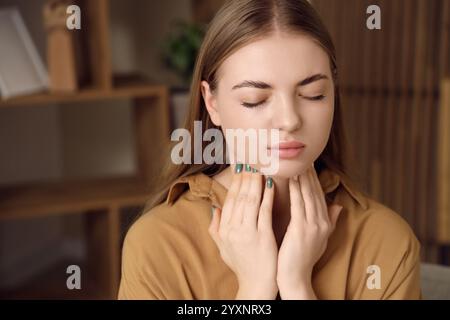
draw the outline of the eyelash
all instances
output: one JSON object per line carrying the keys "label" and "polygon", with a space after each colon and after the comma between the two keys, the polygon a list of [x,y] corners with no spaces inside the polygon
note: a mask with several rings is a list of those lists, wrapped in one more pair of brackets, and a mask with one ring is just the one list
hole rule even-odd
{"label": "eyelash", "polygon": [[[264,101],[256,103],[250,103],[242,102],[241,105],[247,108],[254,108],[259,106],[265,102],[265,99]],[[318,95],[320,96],[310,97],[303,97],[306,99],[312,101],[319,101],[324,99],[325,97],[325,95]]]}

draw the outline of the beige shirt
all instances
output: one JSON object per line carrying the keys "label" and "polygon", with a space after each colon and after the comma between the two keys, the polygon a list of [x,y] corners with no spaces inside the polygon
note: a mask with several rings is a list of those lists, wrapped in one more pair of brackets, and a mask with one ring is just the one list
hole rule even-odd
{"label": "beige shirt", "polygon": [[[122,260],[122,274],[118,299],[234,299],[239,288],[235,275],[222,259],[216,245],[208,233],[208,229],[211,219],[211,205],[222,208],[228,190],[213,179],[201,173],[187,177],[178,179],[171,187],[166,201],[147,212],[136,221],[129,230],[124,241]],[[316,264],[313,271],[312,283],[316,296],[320,299],[421,299],[420,278],[420,244],[407,223],[396,213],[359,192],[337,174],[329,170],[323,170],[318,177],[325,194],[334,192],[334,203],[341,204],[343,208],[335,229],[329,239],[326,251]]]}

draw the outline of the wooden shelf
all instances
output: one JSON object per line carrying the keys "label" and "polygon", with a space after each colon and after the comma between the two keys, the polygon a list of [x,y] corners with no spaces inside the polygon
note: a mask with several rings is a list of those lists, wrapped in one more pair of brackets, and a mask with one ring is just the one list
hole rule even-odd
{"label": "wooden shelf", "polygon": [[16,106],[26,106],[48,104],[82,102],[99,100],[118,99],[124,99],[144,97],[160,96],[166,92],[167,87],[163,85],[153,84],[144,80],[139,80],[139,78],[125,77],[115,78],[113,89],[106,89],[91,87],[85,87],[74,93],[53,93],[47,92],[12,98],[5,100],[0,100],[0,108]]}
{"label": "wooden shelf", "polygon": [[91,180],[83,180],[56,182],[38,183],[30,185],[23,185],[0,187],[0,219],[5,219],[44,216],[82,211],[102,209],[107,209],[113,206],[124,206],[143,205],[150,194],[150,188],[146,182],[141,178],[133,177],[116,177]]}

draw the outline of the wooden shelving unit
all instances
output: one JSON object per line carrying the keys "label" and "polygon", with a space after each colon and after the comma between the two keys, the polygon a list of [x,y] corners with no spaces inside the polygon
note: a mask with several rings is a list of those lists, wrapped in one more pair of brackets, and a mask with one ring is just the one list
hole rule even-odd
{"label": "wooden shelving unit", "polygon": [[0,292],[1,298],[59,298],[116,299],[120,275],[120,262],[121,244],[124,232],[122,227],[123,221],[122,210],[128,207],[143,207],[152,189],[151,181],[161,164],[161,150],[169,141],[169,92],[167,86],[151,83],[135,76],[116,77],[112,75],[109,29],[109,0],[90,0],[79,3],[85,13],[88,26],[84,41],[88,58],[89,83],[81,87],[77,92],[68,94],[54,93],[42,93],[0,101],[0,108],[35,107],[52,104],[81,103],[103,100],[128,100],[133,102],[134,125],[135,131],[136,171],[133,176],[120,176],[97,179],[53,181],[23,185],[6,186],[0,187],[0,221],[27,219],[57,215],[84,214],[86,234],[81,235],[87,240],[88,255],[87,260],[80,262],[83,274],[82,279],[82,290],[78,292],[68,290],[65,286],[66,277],[64,273],[66,266],[75,262],[61,263],[22,288],[6,292]]}

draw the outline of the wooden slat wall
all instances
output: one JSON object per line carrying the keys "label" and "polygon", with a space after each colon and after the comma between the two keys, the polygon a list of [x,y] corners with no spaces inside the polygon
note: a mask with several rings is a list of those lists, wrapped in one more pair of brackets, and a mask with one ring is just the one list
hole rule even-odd
{"label": "wooden slat wall", "polygon": [[[449,44],[449,0],[347,0],[343,1],[327,0],[312,0],[313,4],[321,15],[335,42],[338,61],[339,84],[341,89],[344,118],[352,153],[348,160],[354,162],[350,167],[359,169],[350,173],[366,192],[403,216],[411,225],[422,244],[422,258],[426,261],[439,262],[441,245],[450,244],[450,207],[444,210],[442,198],[450,195],[437,188],[450,184],[443,175],[438,156],[443,143],[450,143],[450,139],[443,140],[442,136],[450,126],[450,117],[444,123],[443,116],[449,107],[448,95],[442,94],[444,79],[450,77],[449,63],[450,59]],[[381,8],[382,30],[368,30],[366,26],[366,7],[375,3]],[[449,225],[443,228],[444,221]]]}
{"label": "wooden slat wall", "polygon": [[442,83],[441,89],[442,95],[439,117],[439,122],[438,157],[439,161],[438,166],[438,170],[440,179],[438,179],[438,210],[437,221],[438,231],[437,229],[438,238],[450,242],[450,215],[447,213],[450,212],[450,124],[450,77]]}

